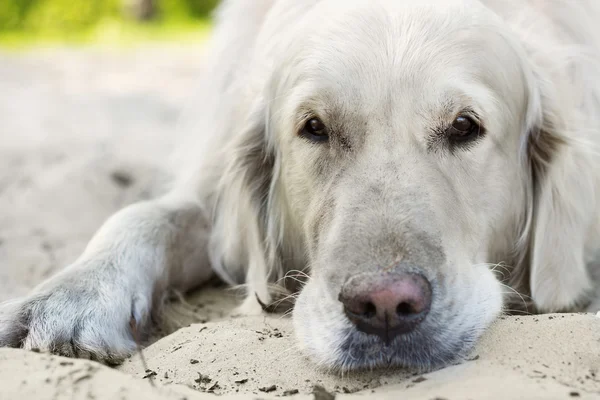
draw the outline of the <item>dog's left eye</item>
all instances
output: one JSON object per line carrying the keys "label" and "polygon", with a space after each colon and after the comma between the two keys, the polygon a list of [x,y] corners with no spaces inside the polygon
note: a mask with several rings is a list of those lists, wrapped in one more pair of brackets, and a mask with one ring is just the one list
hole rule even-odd
{"label": "dog's left eye", "polygon": [[481,127],[479,123],[472,118],[468,116],[461,115],[456,118],[447,132],[449,139],[454,142],[465,142],[475,138],[481,134]]}
{"label": "dog's left eye", "polygon": [[316,118],[312,118],[306,122],[302,130],[301,135],[306,138],[313,141],[320,142],[328,140],[328,132],[326,127],[324,123],[320,119]]}

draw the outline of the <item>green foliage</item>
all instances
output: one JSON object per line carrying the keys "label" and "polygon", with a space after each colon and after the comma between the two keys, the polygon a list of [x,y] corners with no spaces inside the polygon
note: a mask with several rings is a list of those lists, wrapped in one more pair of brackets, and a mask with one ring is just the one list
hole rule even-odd
{"label": "green foliage", "polygon": [[157,3],[159,12],[162,17],[167,19],[172,18],[204,18],[210,15],[211,12],[217,4],[219,0],[158,0]]}
{"label": "green foliage", "polygon": [[97,23],[103,18],[117,16],[119,12],[119,7],[118,0],[38,0],[36,4],[29,11],[24,22],[24,28],[35,31],[50,31],[54,30],[67,31],[75,31],[87,28]]}
{"label": "green foliage", "polygon": [[[0,0],[0,33],[9,31],[44,32],[55,32],[74,33],[93,28],[105,20],[116,20],[128,23],[124,10],[125,0]],[[158,15],[157,23],[168,22],[186,21],[206,19],[219,0],[156,0]]]}
{"label": "green foliage", "polygon": [[23,27],[23,23],[35,0],[4,0],[0,2],[0,30],[5,30],[18,29]]}

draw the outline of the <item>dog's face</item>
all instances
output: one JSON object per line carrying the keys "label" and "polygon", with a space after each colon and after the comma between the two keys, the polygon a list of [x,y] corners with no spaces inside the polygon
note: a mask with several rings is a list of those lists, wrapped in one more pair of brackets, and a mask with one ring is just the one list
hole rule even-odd
{"label": "dog's face", "polygon": [[[555,251],[557,241],[545,233],[561,229],[550,225],[563,220],[552,215],[575,215],[555,200],[562,187],[547,185],[537,201],[536,228],[530,226],[535,171],[544,175],[533,163],[549,165],[560,119],[546,118],[541,104],[547,100],[525,50],[499,18],[477,1],[457,0],[402,1],[384,0],[278,1],[257,44],[254,74],[260,88],[252,98],[246,130],[226,153],[234,156],[222,181],[223,204],[217,232],[245,232],[244,236],[221,234],[214,243],[226,263],[239,265],[249,259],[250,271],[246,276],[251,286],[270,272],[309,266],[310,277],[297,298],[294,313],[295,331],[304,350],[321,365],[344,369],[390,365],[432,366],[447,363],[465,354],[500,312],[509,289],[502,285],[489,264],[516,250],[526,255],[533,228],[538,232],[532,257],[540,263]],[[539,284],[538,299],[551,305],[555,299]],[[533,276],[539,283],[549,282],[542,268]],[[579,227],[573,220],[565,219],[574,233]],[[559,106],[547,114],[557,118]]]}
{"label": "dog's face", "polygon": [[336,13],[329,13],[326,2],[305,15],[289,49],[279,60],[286,60],[272,94],[271,123],[282,162],[279,189],[283,191],[293,224],[302,231],[312,275],[297,299],[294,318],[297,335],[306,351],[323,365],[347,368],[393,364],[428,365],[448,362],[466,351],[501,310],[503,289],[487,263],[495,230],[509,225],[512,206],[519,200],[522,183],[519,154],[527,100],[524,80],[517,56],[502,37],[475,25],[474,17],[483,23],[480,9],[471,10],[442,4],[415,7],[381,2],[375,6],[362,2],[347,3],[335,2]]}

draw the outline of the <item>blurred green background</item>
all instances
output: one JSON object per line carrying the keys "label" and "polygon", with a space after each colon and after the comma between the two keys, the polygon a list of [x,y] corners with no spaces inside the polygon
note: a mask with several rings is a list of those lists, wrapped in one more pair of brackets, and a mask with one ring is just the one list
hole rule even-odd
{"label": "blurred green background", "polygon": [[0,47],[19,47],[44,44],[79,44],[92,45],[96,44],[119,45],[135,44],[142,41],[173,40],[203,40],[210,28],[210,16],[219,0],[0,0]]}

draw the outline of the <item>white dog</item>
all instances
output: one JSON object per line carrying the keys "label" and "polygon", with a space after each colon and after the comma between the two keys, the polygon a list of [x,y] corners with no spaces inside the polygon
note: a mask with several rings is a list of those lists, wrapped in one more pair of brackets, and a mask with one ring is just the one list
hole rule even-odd
{"label": "white dog", "polygon": [[0,305],[0,344],[116,363],[136,350],[130,327],[145,328],[168,288],[186,291],[199,286],[215,273],[231,285],[246,283],[249,295],[240,309],[251,314],[276,301],[274,285],[290,271],[306,271],[310,276],[297,297],[293,318],[298,341],[308,356],[324,367],[347,369],[385,365],[440,366],[463,356],[506,305],[510,288],[529,296],[536,311],[583,310],[594,289],[592,262],[600,246],[600,174],[597,146],[600,140],[600,2],[593,0],[229,0],[220,9],[196,126],[175,159],[182,170],[171,191],[162,198],[129,206],[108,220],[76,262],[23,298]]}

